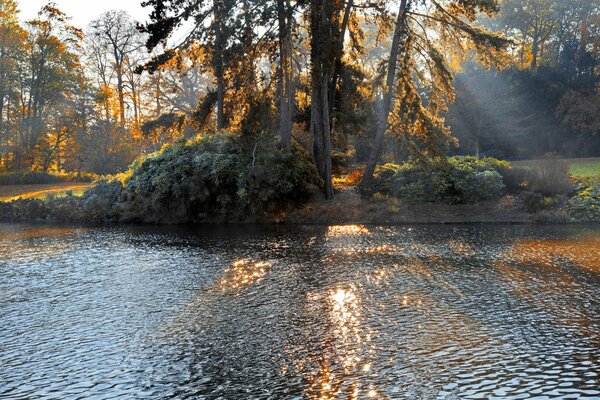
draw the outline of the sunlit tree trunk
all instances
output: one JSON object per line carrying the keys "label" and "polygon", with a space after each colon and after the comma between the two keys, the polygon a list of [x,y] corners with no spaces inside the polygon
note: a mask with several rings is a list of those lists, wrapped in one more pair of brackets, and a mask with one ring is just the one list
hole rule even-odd
{"label": "sunlit tree trunk", "polygon": [[213,0],[213,7],[215,30],[215,50],[213,63],[217,86],[217,130],[222,131],[225,127],[224,102],[225,89],[224,74],[224,57],[223,52],[225,44],[224,41],[224,35],[222,25],[224,17],[222,7],[219,0]]}
{"label": "sunlit tree trunk", "polygon": [[293,86],[292,55],[291,20],[289,0],[277,0],[277,6],[279,33],[279,48],[280,58],[279,75],[280,95],[279,110],[280,116],[279,127],[281,144],[284,151],[291,152],[291,147],[293,95],[294,91]]}
{"label": "sunlit tree trunk", "polygon": [[122,66],[118,66],[116,70],[117,80],[117,90],[118,94],[119,110],[120,123],[123,127],[126,123],[125,110],[124,82],[123,79]]}
{"label": "sunlit tree trunk", "polygon": [[354,0],[348,0],[343,15],[339,37],[337,41],[336,56],[332,81],[330,89],[330,100],[331,130],[333,133],[335,126],[335,121],[334,112],[337,92],[337,88],[342,71],[342,59],[344,52],[344,47],[345,37],[347,30],[354,3]]}
{"label": "sunlit tree trunk", "polygon": [[403,31],[406,22],[407,8],[407,0],[402,0],[400,4],[390,53],[390,58],[388,62],[386,85],[384,89],[383,103],[380,112],[374,143],[361,182],[361,186],[367,188],[372,185],[373,175],[377,164],[380,158],[385,138],[385,133],[388,128],[388,119],[391,108],[394,95],[395,78]]}
{"label": "sunlit tree trunk", "polygon": [[156,74],[156,86],[155,101],[156,107],[155,116],[156,118],[160,117],[161,113],[161,78],[162,76],[160,71],[159,70]]}
{"label": "sunlit tree trunk", "polygon": [[539,36],[537,32],[538,31],[536,31],[533,36],[532,55],[532,61],[530,66],[530,70],[534,73],[537,69],[538,60],[539,46]]}
{"label": "sunlit tree trunk", "polygon": [[331,154],[332,150],[331,142],[329,92],[335,57],[332,53],[331,43],[334,38],[334,33],[336,15],[335,10],[337,0],[311,0],[311,13],[310,17],[311,33],[311,82],[312,86],[311,101],[311,117],[310,130],[313,140],[313,152],[318,172],[324,183],[323,191],[327,199],[331,199],[333,195]]}

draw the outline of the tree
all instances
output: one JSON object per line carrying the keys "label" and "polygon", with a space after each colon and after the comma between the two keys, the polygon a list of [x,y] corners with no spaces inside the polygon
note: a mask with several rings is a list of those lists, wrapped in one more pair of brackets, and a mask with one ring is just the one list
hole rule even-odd
{"label": "tree", "polygon": [[512,30],[518,32],[523,42],[521,54],[521,60],[523,63],[526,45],[530,48],[531,56],[529,67],[532,72],[536,71],[539,63],[540,53],[556,29],[558,24],[556,9],[558,0],[505,0],[503,4],[501,18],[509,32]]}
{"label": "tree", "polygon": [[36,166],[43,168],[46,163],[42,161],[36,165],[40,142],[52,129],[61,129],[57,121],[69,108],[65,107],[75,96],[77,85],[82,76],[81,64],[78,54],[83,33],[68,23],[69,18],[51,3],[42,8],[35,20],[27,22],[29,34],[24,47],[24,63],[19,80],[22,112],[19,133],[20,138],[17,153],[18,167],[20,171],[22,161],[30,168]]}
{"label": "tree", "polygon": [[332,43],[336,43],[340,34],[339,15],[342,6],[342,2],[338,0],[311,0],[309,14],[310,18],[311,70],[311,111],[310,130],[313,141],[313,152],[318,172],[324,183],[324,195],[329,199],[333,197],[331,154],[332,152],[331,141],[330,108],[329,104],[330,98],[331,81],[334,72],[336,53]]}
{"label": "tree", "polygon": [[[386,82],[383,97],[383,103],[381,107],[374,143],[366,167],[361,184],[366,187],[370,187],[375,168],[381,154],[384,141],[384,136],[388,126],[388,119],[394,95],[394,84],[397,68],[398,59],[400,51],[401,41],[407,32],[407,26],[406,21],[407,17],[408,5],[407,0],[401,0],[397,16],[388,66]],[[404,38],[405,44],[408,38]],[[405,49],[404,53],[409,54]]]}
{"label": "tree", "polygon": [[8,167],[11,160],[10,155],[16,146],[15,139],[18,122],[19,107],[18,100],[19,67],[23,55],[22,50],[25,42],[26,34],[19,25],[17,3],[13,0],[0,0],[0,167]]}
{"label": "tree", "polygon": [[282,146],[286,152],[290,152],[292,143],[292,111],[294,99],[293,76],[292,57],[293,59],[292,28],[293,12],[289,0],[277,0],[278,35],[280,64],[278,69],[280,93],[279,110],[280,115],[279,132]]}
{"label": "tree", "polygon": [[[108,11],[90,24],[90,30],[89,34],[93,51],[103,80],[108,81],[105,70],[109,65],[116,77],[116,86],[119,108],[119,122],[123,127],[126,122],[126,82],[129,76],[130,91],[134,104],[134,109],[137,114],[135,78],[131,75],[136,66],[135,61],[135,54],[142,46],[142,39],[138,32],[132,19],[126,12]],[[111,59],[106,59],[108,54]]]}
{"label": "tree", "polygon": [[462,62],[473,53],[475,59],[487,66],[493,65],[499,69],[507,64],[505,51],[510,43],[503,37],[484,28],[475,22],[479,13],[492,15],[498,11],[498,1],[492,0],[454,1],[440,2],[433,0],[426,2],[425,9],[417,9],[412,0],[404,0],[400,3],[395,24],[394,37],[387,68],[387,79],[383,89],[384,99],[374,144],[361,183],[363,187],[371,187],[374,170],[381,154],[385,133],[390,126],[393,134],[402,137],[413,155],[422,159],[424,154],[442,154],[447,143],[453,140],[441,114],[447,110],[447,102],[454,100],[453,75],[448,64],[454,59]]}
{"label": "tree", "polygon": [[216,127],[219,132],[228,126],[227,110],[225,106],[228,78],[232,76],[227,73],[227,68],[238,47],[239,42],[235,40],[235,34],[239,32],[240,25],[237,18],[241,16],[239,6],[232,0],[191,1],[187,0],[173,0],[168,6],[161,0],[148,0],[143,3],[144,6],[152,6],[153,10],[150,16],[151,22],[141,28],[141,32],[148,33],[147,48],[153,50],[160,44],[165,42],[178,26],[191,19],[194,19],[194,27],[188,36],[174,49],[167,50],[145,66],[146,70],[153,71],[182,52],[203,53],[207,55],[215,79]]}

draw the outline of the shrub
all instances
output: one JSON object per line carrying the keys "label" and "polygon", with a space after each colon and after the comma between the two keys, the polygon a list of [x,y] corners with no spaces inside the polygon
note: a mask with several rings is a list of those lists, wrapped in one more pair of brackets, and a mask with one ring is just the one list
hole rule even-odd
{"label": "shrub", "polygon": [[537,192],[526,192],[523,197],[524,205],[527,212],[531,213],[535,213],[552,207],[556,204],[556,200],[550,196],[545,196]]}
{"label": "shrub", "polygon": [[117,178],[110,180],[103,180],[99,181],[82,195],[80,206],[81,212],[85,219],[93,222],[112,221],[119,220],[120,214],[118,208],[119,202],[123,193],[124,186]]}
{"label": "shrub", "polygon": [[345,151],[341,151],[337,150],[332,151],[332,170],[334,174],[343,174],[347,172],[351,165],[356,153],[354,148],[351,147]]}
{"label": "shrub", "polygon": [[334,176],[333,179],[334,186],[357,186],[362,178],[364,171],[361,169],[357,169],[352,171],[346,175],[338,176]]}
{"label": "shrub", "polygon": [[150,222],[190,222],[216,219],[229,220],[243,219],[249,216],[278,211],[305,200],[319,188],[320,180],[308,154],[297,147],[289,155],[279,149],[277,138],[265,135],[252,141],[235,134],[220,134],[206,136],[188,141],[179,141],[165,148],[160,152],[135,163],[132,168],[131,176],[125,179],[123,191],[120,195],[122,204],[112,214],[126,220]]}
{"label": "shrub", "polygon": [[580,180],[576,189],[576,194],[570,198],[567,204],[566,209],[570,216],[578,220],[586,222],[600,222],[600,178],[589,178]]}
{"label": "shrub", "polygon": [[502,178],[497,171],[484,171],[475,173],[472,177],[467,180],[468,184],[463,190],[464,194],[464,202],[470,202],[468,203],[499,197],[504,187]]}
{"label": "shrub", "polygon": [[373,188],[374,192],[391,195],[403,199],[409,203],[442,202],[451,204],[460,203],[471,203],[500,197],[504,187],[501,176],[497,169],[510,168],[510,164],[494,159],[478,159],[474,157],[452,157],[445,160],[435,160],[430,164],[415,162],[406,163],[401,165],[387,164],[381,167],[378,171]]}
{"label": "shrub", "polygon": [[529,190],[547,196],[566,194],[572,189],[573,185],[570,178],[569,171],[569,164],[565,160],[553,159],[549,159],[537,160],[526,172],[525,179]]}
{"label": "shrub", "polygon": [[278,139],[266,135],[252,140],[232,133],[206,136],[188,141],[181,140],[164,148],[160,152],[134,162],[128,173],[100,180],[80,198],[74,196],[52,199],[45,202],[16,201],[0,205],[0,220],[22,220],[41,219],[65,221],[174,223],[228,221],[239,221],[250,217],[283,211],[292,205],[303,202],[317,190],[321,183],[310,156],[301,149],[295,148],[290,155],[279,149]]}
{"label": "shrub", "polygon": [[521,191],[525,189],[526,183],[527,169],[522,167],[514,167],[514,166],[499,173],[503,176],[503,182],[506,187],[506,190],[511,193],[516,193]]}

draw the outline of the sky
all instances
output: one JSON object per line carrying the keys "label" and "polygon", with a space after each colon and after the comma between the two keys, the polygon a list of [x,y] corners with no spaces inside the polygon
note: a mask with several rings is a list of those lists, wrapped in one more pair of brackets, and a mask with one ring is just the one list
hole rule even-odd
{"label": "sky", "polygon": [[[145,21],[150,12],[150,8],[145,9],[140,6],[141,0],[53,0],[62,11],[73,18],[71,23],[80,28],[85,28],[91,21],[95,19],[102,13],[109,10],[122,10],[126,11],[135,19],[139,21]],[[21,19],[24,21],[33,18],[41,8],[48,3],[48,0],[17,0],[21,13]]]}

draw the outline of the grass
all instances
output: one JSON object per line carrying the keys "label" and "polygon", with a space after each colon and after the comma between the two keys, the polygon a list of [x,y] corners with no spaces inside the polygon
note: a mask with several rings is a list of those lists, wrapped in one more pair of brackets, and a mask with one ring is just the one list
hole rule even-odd
{"label": "grass", "polygon": [[[563,160],[568,162],[570,166],[570,174],[574,177],[589,177],[600,176],[600,157],[595,158],[564,159]],[[538,160],[524,160],[520,161],[514,161],[510,163],[513,165],[519,167],[529,167],[534,164]]]}
{"label": "grass", "polygon": [[66,191],[72,191],[74,196],[81,196],[83,192],[93,185],[90,183],[79,183],[61,182],[63,183],[45,184],[17,185],[10,185],[0,186],[0,201],[5,202],[15,200],[20,198],[25,199],[40,199],[45,200],[49,196],[62,197],[66,196]]}

